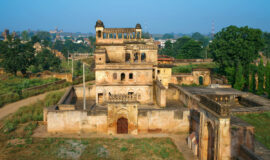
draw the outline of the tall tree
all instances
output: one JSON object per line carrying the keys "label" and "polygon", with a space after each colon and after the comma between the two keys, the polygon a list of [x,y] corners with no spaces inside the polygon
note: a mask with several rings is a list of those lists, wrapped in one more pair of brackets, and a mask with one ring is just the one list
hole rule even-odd
{"label": "tall tree", "polygon": [[264,92],[264,79],[265,81],[264,76],[264,67],[263,60],[261,59],[259,64],[258,67],[258,88],[257,93],[258,95],[262,95]]}
{"label": "tall tree", "polygon": [[[252,62],[259,57],[258,52],[264,47],[264,42],[262,38],[262,34],[261,30],[244,27],[229,26],[229,27],[223,29],[215,35],[214,39],[210,45],[210,52],[213,56],[213,60],[219,64],[221,73],[227,76],[228,75],[227,68],[233,68],[239,64],[236,63],[240,62],[244,70],[244,74],[248,74],[246,70],[251,62]],[[246,78],[249,75],[245,75]],[[232,83],[234,85],[234,79]]]}
{"label": "tall tree", "polygon": [[267,93],[269,98],[270,98],[270,63],[268,60],[265,70],[265,89]]}
{"label": "tall tree", "polygon": [[245,81],[243,74],[243,68],[240,62],[239,62],[237,66],[236,72],[235,75],[235,82],[233,87],[236,89],[241,90],[243,89]]}
{"label": "tall tree", "polygon": [[263,51],[263,54],[268,58],[270,58],[270,33],[266,32],[264,32],[263,35],[263,37],[265,44]]}
{"label": "tall tree", "polygon": [[37,64],[35,65],[38,65],[44,70],[58,71],[60,67],[61,62],[59,58],[55,56],[56,55],[51,52],[51,51],[47,49],[44,49],[36,55],[36,62]]}
{"label": "tall tree", "polygon": [[11,36],[9,36],[8,39],[8,41],[2,43],[0,51],[0,53],[2,56],[1,66],[6,70],[4,71],[14,74],[16,77],[17,71],[21,71],[23,73],[21,74],[26,74],[26,71],[29,66],[34,63],[34,48],[33,48],[31,43],[22,44],[19,38],[18,40],[17,38],[13,40]]}

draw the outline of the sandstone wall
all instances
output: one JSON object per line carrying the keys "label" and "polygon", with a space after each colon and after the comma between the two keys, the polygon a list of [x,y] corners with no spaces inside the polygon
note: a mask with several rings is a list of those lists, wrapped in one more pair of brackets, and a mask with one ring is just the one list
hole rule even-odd
{"label": "sandstone wall", "polygon": [[67,111],[48,111],[47,116],[47,131],[51,133],[61,132],[62,133],[75,133],[86,132],[103,133],[107,133],[107,116],[104,112],[104,114],[94,115],[89,116],[87,115],[87,111],[75,110],[69,111],[71,110]]}
{"label": "sandstone wall", "polygon": [[[85,93],[86,97],[89,97],[95,99],[96,97],[96,86],[94,85],[90,85],[92,86],[87,86],[86,89]],[[76,85],[75,90],[76,97],[81,98],[83,98],[83,87],[81,86],[77,86]]]}
{"label": "sandstone wall", "polygon": [[133,92],[133,94],[137,94],[138,96],[138,101],[143,104],[149,103],[153,103],[153,86],[145,86],[141,85],[143,86],[96,86],[96,102],[98,102],[98,95],[99,93],[103,93],[103,101],[104,101],[109,98],[109,93],[114,94],[123,94],[127,95],[129,91],[130,92]]}
{"label": "sandstone wall", "polygon": [[156,90],[154,90],[156,101],[156,103],[161,107],[165,107],[166,105],[166,89],[158,80],[156,81],[155,82],[154,89]]}
{"label": "sandstone wall", "polygon": [[189,115],[189,111],[169,110],[139,110],[138,119],[138,132],[141,133],[169,133],[188,132],[189,130],[189,118],[188,120]]}

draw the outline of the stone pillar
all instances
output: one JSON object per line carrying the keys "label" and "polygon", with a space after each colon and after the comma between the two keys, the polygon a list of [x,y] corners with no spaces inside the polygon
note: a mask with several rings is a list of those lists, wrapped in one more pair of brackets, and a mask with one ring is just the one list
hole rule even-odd
{"label": "stone pillar", "polygon": [[107,39],[111,38],[110,37],[110,34],[109,33],[105,33],[107,34]]}
{"label": "stone pillar", "polygon": [[140,32],[140,40],[142,37],[142,32]]}
{"label": "stone pillar", "polygon": [[138,52],[138,63],[141,63],[141,53]]}
{"label": "stone pillar", "polygon": [[137,32],[135,32],[135,39],[137,39]]}
{"label": "stone pillar", "polygon": [[118,33],[116,33],[116,39],[118,39]]}

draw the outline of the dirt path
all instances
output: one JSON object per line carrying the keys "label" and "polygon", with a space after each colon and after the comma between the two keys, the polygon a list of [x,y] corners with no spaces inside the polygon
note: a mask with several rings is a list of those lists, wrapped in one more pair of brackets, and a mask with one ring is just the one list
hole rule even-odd
{"label": "dirt path", "polygon": [[[29,105],[35,103],[40,100],[43,100],[46,96],[49,93],[54,91],[49,91],[51,92],[47,92],[36,96],[34,96],[24,99],[8,104],[4,105],[1,109],[0,107],[0,120],[2,120],[2,119],[10,114],[15,112],[20,108],[24,106]],[[54,90],[57,91],[63,91],[67,89],[68,88],[64,88],[59,90]]]}

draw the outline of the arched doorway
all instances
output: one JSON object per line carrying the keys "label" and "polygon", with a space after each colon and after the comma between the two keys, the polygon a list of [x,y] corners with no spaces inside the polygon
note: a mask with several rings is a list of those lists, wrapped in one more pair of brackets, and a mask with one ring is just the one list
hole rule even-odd
{"label": "arched doorway", "polygon": [[203,85],[203,76],[200,76],[199,79],[199,85]]}
{"label": "arched doorway", "polygon": [[211,124],[212,123],[208,123],[207,125],[208,133],[208,140],[207,155],[207,160],[214,160],[214,141],[215,139],[214,130]]}
{"label": "arched doorway", "polygon": [[127,119],[122,117],[121,119],[120,117],[117,121],[117,133],[120,134],[127,134],[128,132],[128,120]]}

